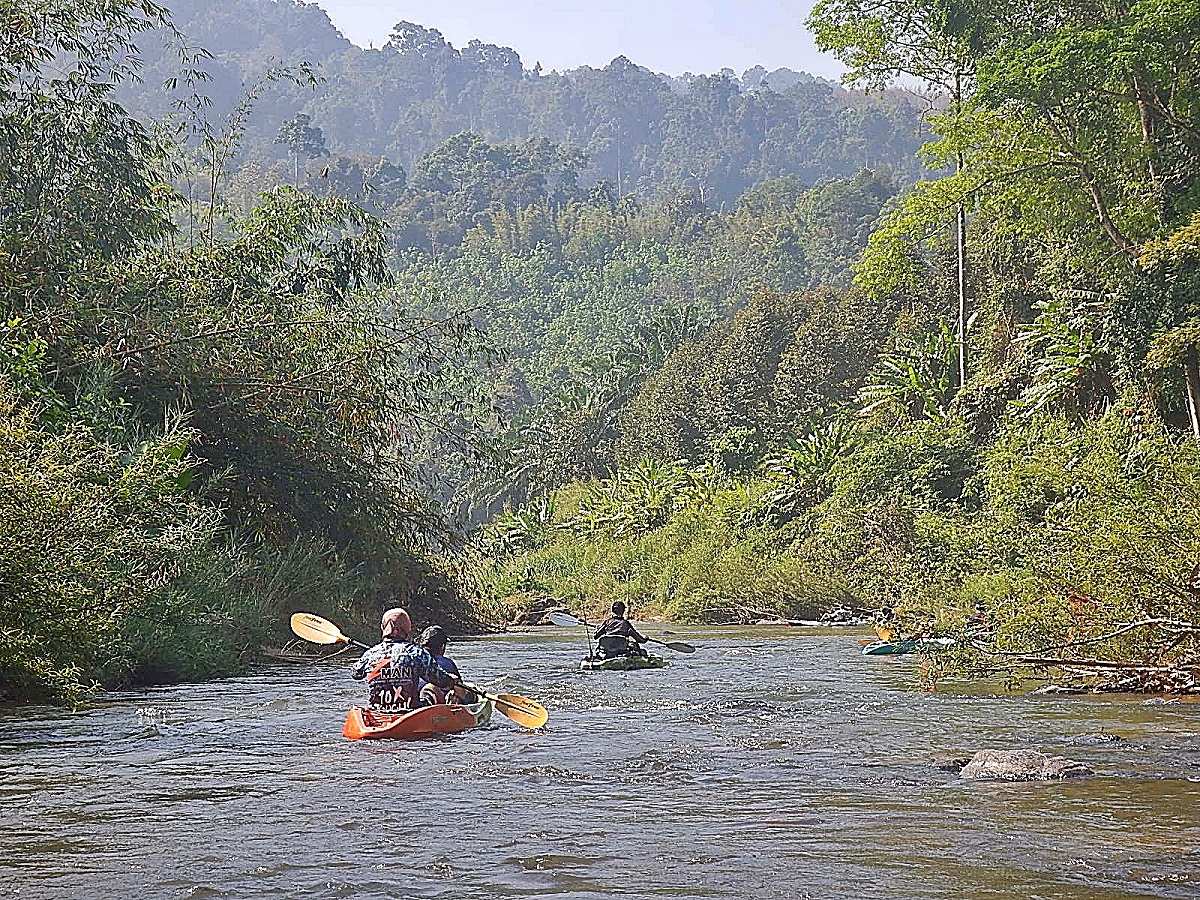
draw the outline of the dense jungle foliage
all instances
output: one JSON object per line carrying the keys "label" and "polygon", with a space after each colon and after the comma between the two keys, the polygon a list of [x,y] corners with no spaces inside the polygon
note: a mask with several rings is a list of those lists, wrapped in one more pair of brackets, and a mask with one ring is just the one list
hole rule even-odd
{"label": "dense jungle foliage", "polygon": [[0,687],[8,696],[77,699],[94,687],[207,676],[236,669],[260,644],[281,641],[284,614],[302,606],[361,627],[397,598],[428,619],[495,622],[555,603],[592,615],[621,598],[639,615],[714,622],[817,614],[836,605],[894,609],[901,630],[958,634],[970,615],[977,635],[927,671],[1064,666],[1134,687],[1193,687],[1200,664],[1200,301],[1200,13],[1191,2],[949,6],[937,0],[822,0],[808,26],[848,66],[851,91],[786,70],[668,79],[619,59],[603,70],[529,71],[512,50],[477,43],[455,50],[433,30],[401,22],[380,50],[352,48],[317,8],[289,1],[181,5],[176,19],[148,1],[36,0],[0,9],[0,287],[6,308],[0,338]]}
{"label": "dense jungle foliage", "polygon": [[[235,669],[242,653],[276,634],[284,614],[296,608],[370,610],[399,597],[424,610],[453,602],[449,578],[429,554],[454,531],[439,507],[427,458],[468,452],[472,429],[461,413],[464,394],[447,388],[463,369],[487,357],[467,316],[415,316],[393,285],[383,221],[347,200],[281,187],[263,194],[252,208],[235,210],[220,199],[228,149],[237,138],[238,120],[179,146],[127,114],[113,99],[113,86],[135,74],[135,38],[169,22],[166,11],[150,3],[50,0],[4,7],[0,51],[0,353],[0,688],[10,696],[77,698],[92,686],[198,677]],[[205,182],[209,193],[188,203],[172,185]]]}
{"label": "dense jungle foliage", "polygon": [[1200,504],[1200,329],[1200,43],[1200,8],[1181,0],[1115,4],[998,4],[971,10],[918,0],[823,0],[808,21],[820,43],[844,59],[851,83],[874,87],[916,79],[948,99],[921,154],[938,173],[884,208],[847,290],[767,290],[675,347],[659,368],[631,389],[612,430],[612,462],[566,488],[551,477],[481,531],[483,590],[533,608],[559,602],[596,615],[615,597],[643,615],[706,621],[742,621],[781,614],[808,618],[835,605],[894,609],[902,633],[960,634],[969,620],[977,638],[927,671],[1058,669],[1111,687],[1196,689],[1200,666]]}

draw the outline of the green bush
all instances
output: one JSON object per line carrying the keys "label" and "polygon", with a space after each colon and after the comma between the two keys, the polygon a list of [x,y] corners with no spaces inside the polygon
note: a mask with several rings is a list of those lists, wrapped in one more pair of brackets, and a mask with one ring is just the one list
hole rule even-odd
{"label": "green bush", "polygon": [[205,570],[222,525],[220,513],[185,491],[192,460],[186,453],[192,433],[180,427],[130,448],[104,443],[89,429],[78,426],[52,433],[42,429],[29,411],[19,408],[8,388],[0,387],[0,598],[0,678],[14,696],[47,695],[75,699],[94,684],[118,684],[130,679],[146,659],[141,636],[155,630],[206,626],[206,617],[179,602],[182,585],[212,578]]}

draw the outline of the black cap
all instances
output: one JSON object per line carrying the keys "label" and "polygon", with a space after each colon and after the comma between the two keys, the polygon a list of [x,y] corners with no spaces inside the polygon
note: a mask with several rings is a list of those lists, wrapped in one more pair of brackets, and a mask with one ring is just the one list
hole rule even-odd
{"label": "black cap", "polygon": [[443,650],[448,642],[448,635],[444,629],[438,625],[433,625],[426,628],[422,633],[419,639],[419,645],[432,652],[439,653]]}

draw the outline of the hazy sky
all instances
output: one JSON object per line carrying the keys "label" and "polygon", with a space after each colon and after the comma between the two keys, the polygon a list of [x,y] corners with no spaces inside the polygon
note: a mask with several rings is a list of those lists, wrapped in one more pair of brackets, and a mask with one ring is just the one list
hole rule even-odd
{"label": "hazy sky", "polygon": [[603,66],[621,54],[650,69],[670,74],[713,73],[726,66],[739,73],[759,63],[769,69],[784,67],[837,79],[843,70],[837,62],[817,51],[803,25],[813,0],[741,0],[616,0],[599,4],[566,0],[316,0],[346,37],[362,46],[383,44],[395,22],[406,20],[437,29],[457,48],[474,38],[516,49],[527,68],[540,61],[544,69],[566,69],[582,65]]}

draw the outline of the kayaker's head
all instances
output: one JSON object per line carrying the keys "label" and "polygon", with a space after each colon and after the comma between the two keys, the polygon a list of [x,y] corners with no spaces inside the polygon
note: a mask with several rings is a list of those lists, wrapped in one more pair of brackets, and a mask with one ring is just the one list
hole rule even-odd
{"label": "kayaker's head", "polygon": [[619,618],[624,618],[626,611],[626,605],[621,601],[615,601],[611,607],[612,616]]}
{"label": "kayaker's head", "polygon": [[412,629],[411,619],[405,609],[398,607],[387,610],[383,615],[381,621],[381,630],[384,638],[388,638],[404,640],[410,636]]}
{"label": "kayaker's head", "polygon": [[443,655],[448,641],[448,636],[445,630],[439,625],[433,625],[426,628],[422,633],[419,639],[418,643],[431,654],[438,655]]}

